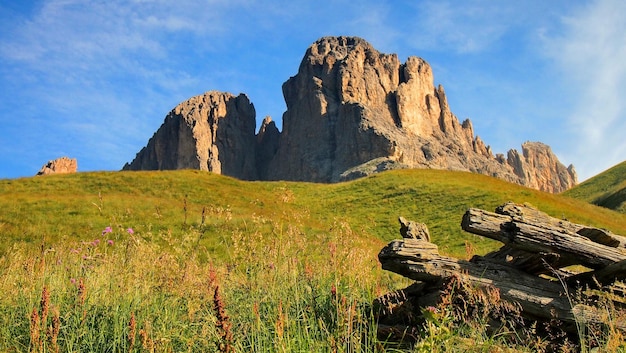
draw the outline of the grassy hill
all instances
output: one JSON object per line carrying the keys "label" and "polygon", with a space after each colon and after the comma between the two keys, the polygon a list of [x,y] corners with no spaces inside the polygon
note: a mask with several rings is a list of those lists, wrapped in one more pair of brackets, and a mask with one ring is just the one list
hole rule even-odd
{"label": "grassy hill", "polygon": [[[160,172],[107,172],[49,176],[0,181],[0,351],[54,351],[55,345],[62,351],[227,351],[226,345],[237,351],[345,351],[364,352],[385,351],[369,328],[376,325],[366,309],[376,296],[407,285],[409,281],[381,270],[376,254],[389,241],[399,237],[398,215],[427,224],[442,253],[462,258],[499,248],[499,243],[463,232],[460,228],[461,216],[470,206],[491,210],[505,202],[529,203],[552,215],[626,234],[626,215],[568,197],[544,193],[477,174],[429,170],[404,170],[388,172],[346,183],[326,184],[283,182],[246,182],[205,172],[188,170]],[[470,339],[456,334],[437,341],[442,349],[452,344],[461,351],[511,345],[473,329]],[[231,316],[219,315],[221,307]]]}
{"label": "grassy hill", "polygon": [[615,210],[622,213],[626,213],[626,161],[625,161],[591,178],[571,189],[564,192],[563,195],[586,201],[593,204]]}
{"label": "grassy hill", "polygon": [[[185,171],[84,173],[8,180],[0,180],[0,231],[4,235],[0,251],[5,251],[10,244],[17,242],[37,245],[68,240],[85,240],[97,236],[107,225],[119,229],[133,228],[139,234],[152,234],[163,232],[176,236],[191,229],[202,233],[201,243],[211,247],[225,245],[219,234],[260,224],[300,225],[307,236],[326,232],[334,223],[344,222],[358,232],[358,237],[386,242],[398,236],[397,216],[427,223],[434,238],[449,254],[460,255],[465,240],[474,238],[463,233],[459,227],[462,215],[470,206],[490,210],[507,201],[529,203],[554,216],[609,229],[617,233],[626,234],[626,217],[570,198],[541,192],[480,175],[460,172],[425,170],[394,171],[347,183],[324,184],[282,182],[246,182],[214,174],[189,170]],[[587,200],[574,191],[585,190],[586,182],[564,195]]]}

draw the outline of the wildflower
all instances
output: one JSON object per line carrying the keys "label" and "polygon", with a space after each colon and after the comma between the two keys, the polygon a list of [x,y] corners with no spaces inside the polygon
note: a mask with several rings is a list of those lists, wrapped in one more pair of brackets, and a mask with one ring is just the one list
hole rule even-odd
{"label": "wildflower", "polygon": [[335,285],[333,284],[331,287],[331,295],[334,297],[338,296],[337,295],[337,289]]}
{"label": "wildflower", "polygon": [[80,305],[83,306],[85,302],[86,296],[86,291],[84,282],[82,278],[81,278],[79,282],[77,295]]}
{"label": "wildflower", "polygon": [[422,309],[422,314],[425,319],[432,322],[438,323],[440,318],[441,318],[441,315],[439,315],[439,311],[436,307],[432,306],[428,306],[428,307]]}
{"label": "wildflower", "polygon": [[132,351],[135,344],[136,324],[136,320],[134,312],[132,312],[131,315],[129,323],[129,332],[127,338],[128,338],[129,346],[129,350],[127,351],[131,352]]}
{"label": "wildflower", "polygon": [[434,314],[436,314],[438,312],[437,308],[436,308],[433,306],[429,306],[424,309]]}
{"label": "wildflower", "polygon": [[102,231],[102,235],[104,235],[112,232],[112,228],[109,226],[108,226]]}
{"label": "wildflower", "polygon": [[38,311],[36,307],[34,307],[30,317],[30,340],[32,343],[34,349],[34,344],[38,344],[40,340],[40,320]]}
{"label": "wildflower", "polygon": [[76,279],[75,278],[71,278],[70,281],[71,284],[74,285],[76,284]]}
{"label": "wildflower", "polygon": [[229,353],[235,352],[232,345],[231,346],[233,338],[231,330],[230,332],[231,324],[230,319],[225,310],[225,306],[222,298],[219,292],[219,284],[215,284],[214,295],[214,309],[216,316],[217,321],[216,326],[220,331],[219,335],[221,336],[222,342],[220,342],[219,347],[220,352]]}
{"label": "wildflower", "polygon": [[132,228],[128,228],[126,231],[131,235],[135,234],[134,233],[134,230]]}
{"label": "wildflower", "polygon": [[278,306],[278,316],[277,320],[275,324],[276,335],[277,335],[279,340],[282,340],[284,332],[284,325],[285,317],[283,313],[282,302],[282,300],[280,300]]}
{"label": "wildflower", "polygon": [[100,242],[100,239],[95,239],[91,244],[91,245],[96,246],[98,246]]}
{"label": "wildflower", "polygon": [[41,314],[41,320],[44,324],[45,325],[46,324],[49,311],[50,297],[50,293],[47,288],[48,287],[44,286],[42,292],[42,297],[40,302]]}
{"label": "wildflower", "polygon": [[110,239],[108,240],[107,241],[107,245],[112,246],[114,243],[114,241]]}

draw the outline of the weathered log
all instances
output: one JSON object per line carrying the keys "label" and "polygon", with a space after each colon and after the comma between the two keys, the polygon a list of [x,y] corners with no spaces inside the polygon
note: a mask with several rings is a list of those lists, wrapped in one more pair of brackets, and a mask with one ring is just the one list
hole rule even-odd
{"label": "weathered log", "polygon": [[[575,329],[575,322],[603,323],[604,319],[595,308],[579,304],[573,306],[568,297],[568,288],[564,287],[565,283],[556,282],[528,274],[510,266],[480,259],[471,262],[452,258],[439,255],[435,245],[422,240],[412,239],[394,240],[381,250],[378,257],[383,269],[391,271],[417,281],[423,281],[431,285],[420,286],[421,294],[428,298],[420,298],[418,302],[420,306],[433,305],[439,293],[434,289],[447,278],[458,277],[477,288],[497,288],[501,299],[518,305],[527,319],[549,321],[555,319],[560,320]],[[626,333],[626,323],[621,322],[614,325]]]}
{"label": "weathered log", "polygon": [[617,281],[622,281],[626,280],[626,260],[622,260],[622,261],[611,264],[601,269],[593,271],[585,272],[571,276],[565,279],[566,283],[571,286],[578,286],[581,284],[585,284],[592,288],[598,288],[602,286],[609,285]]}
{"label": "weathered log", "polygon": [[389,341],[387,340],[396,341],[417,341],[420,335],[419,331],[416,327],[408,325],[391,325],[379,324],[377,328],[377,334],[378,338],[382,341]]}
{"label": "weathered log", "polygon": [[464,214],[461,226],[466,231],[500,241],[511,247],[534,253],[558,253],[564,264],[572,264],[577,263],[593,269],[598,269],[626,259],[626,249],[612,247],[595,242],[586,237],[570,231],[561,227],[555,227],[547,223],[537,225],[528,223],[523,217],[519,218],[506,215],[502,215],[473,208]]}
{"label": "weathered log", "polygon": [[574,321],[568,299],[562,296],[563,289],[560,284],[527,274],[512,267],[487,261],[473,262],[465,261],[439,255],[432,243],[412,239],[394,240],[380,251],[379,258],[383,269],[391,271],[417,281],[437,282],[450,277],[460,275],[467,280],[477,285],[490,285],[499,288],[502,299],[519,304],[525,312],[533,316],[546,319],[557,317],[567,321]]}
{"label": "weathered log", "polygon": [[544,225],[548,228],[553,229],[561,229],[584,236],[597,243],[611,247],[621,248],[626,249],[626,237],[620,235],[614,234],[610,231],[585,225],[570,222],[565,219],[560,219],[552,217],[547,214],[528,205],[524,205],[508,202],[496,208],[496,213],[509,216],[515,221],[521,221],[525,223],[538,225],[539,226]]}
{"label": "weathered log", "polygon": [[[476,316],[495,324],[514,319],[516,327],[528,320],[540,322],[542,326],[550,326],[556,320],[559,328],[575,339],[580,323],[607,325],[606,310],[576,302],[575,293],[580,293],[587,302],[606,300],[616,308],[626,308],[626,303],[623,299],[626,287],[618,282],[626,280],[626,238],[601,229],[578,224],[555,218],[528,206],[508,203],[497,208],[495,213],[474,209],[469,209],[463,217],[461,226],[466,231],[503,242],[503,247],[484,256],[474,256],[469,262],[440,255],[435,244],[430,243],[426,226],[400,218],[400,232],[405,239],[392,241],[378,253],[382,268],[418,281],[407,288],[390,293],[376,300],[381,326],[379,333],[386,337],[412,337],[412,329],[420,325],[424,308],[441,305],[452,310],[455,319],[467,319]],[[582,265],[593,270],[578,274],[565,267],[576,264]],[[626,335],[626,322],[613,320],[610,325]]]}
{"label": "weathered log", "polygon": [[504,245],[503,247],[496,251],[491,252],[479,258],[490,261],[509,265],[527,273],[535,275],[548,274],[552,275],[560,268],[574,264],[570,262],[565,262],[563,258],[557,253],[533,253],[512,247],[508,245]]}
{"label": "weathered log", "polygon": [[430,234],[426,224],[406,220],[404,217],[399,217],[400,229],[400,233],[403,238],[412,238],[425,240],[430,242]]}

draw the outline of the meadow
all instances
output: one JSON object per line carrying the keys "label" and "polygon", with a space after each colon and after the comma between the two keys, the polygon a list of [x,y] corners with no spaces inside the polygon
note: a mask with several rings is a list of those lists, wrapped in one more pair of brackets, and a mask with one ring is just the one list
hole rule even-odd
{"label": "meadow", "polygon": [[[547,194],[480,175],[449,171],[412,170],[389,172],[346,183],[332,185],[283,182],[247,182],[199,171],[81,173],[0,181],[0,351],[13,352],[353,352],[437,351],[514,352],[539,351],[546,347],[543,340],[511,340],[509,335],[438,321],[427,322],[417,345],[399,345],[376,336],[376,316],[370,304],[377,296],[408,285],[410,281],[381,269],[376,255],[387,242],[399,237],[398,216],[428,224],[433,242],[439,245],[442,254],[464,258],[499,248],[499,243],[463,232],[459,225],[463,214],[470,206],[490,210],[507,201],[528,203],[552,215],[626,234],[626,215],[563,196]],[[596,332],[582,349],[625,350],[620,332]]]}
{"label": "meadow", "polygon": [[567,196],[586,201],[590,203],[612,209],[622,213],[626,213],[626,161],[612,167],[596,176],[586,180],[575,187],[562,193]]}

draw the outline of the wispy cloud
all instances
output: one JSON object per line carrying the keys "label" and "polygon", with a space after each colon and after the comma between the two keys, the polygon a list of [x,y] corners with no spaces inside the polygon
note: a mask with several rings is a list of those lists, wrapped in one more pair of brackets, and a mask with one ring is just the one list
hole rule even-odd
{"label": "wispy cloud", "polygon": [[[51,0],[42,2],[32,13],[32,17],[13,20],[15,24],[0,35],[0,57],[5,64],[0,72],[14,87],[21,88],[8,99],[0,103],[4,108],[11,107],[14,111],[5,111],[0,120],[19,117],[2,123],[17,130],[28,131],[35,146],[14,150],[14,155],[32,153],[43,150],[50,154],[64,152],[102,162],[100,169],[117,169],[138,150],[155,129],[154,121],[160,121],[176,101],[189,97],[199,83],[196,67],[184,65],[185,51],[195,47],[192,43],[210,42],[221,38],[233,26],[224,15],[234,6],[244,5],[243,0],[236,3],[228,1],[181,1],[177,2],[157,1],[90,2],[75,0]],[[11,157],[22,159],[44,158],[31,155]],[[27,111],[20,107],[37,106],[37,110]],[[210,51],[211,45],[203,45],[201,50]],[[16,145],[14,141],[5,141],[7,147]],[[45,158],[57,158],[57,154]]]}
{"label": "wispy cloud", "polygon": [[404,49],[405,54],[422,56],[432,65],[436,83],[442,83],[448,92],[451,108],[461,119],[470,118],[474,124],[476,133],[499,154],[511,148],[517,148],[526,140],[539,140],[551,144],[556,141],[546,141],[540,136],[546,125],[555,123],[545,118],[551,108],[540,103],[545,97],[548,76],[537,59],[537,33],[550,26],[555,13],[562,10],[564,1],[495,2],[486,0],[469,0],[462,3],[446,0],[412,2],[412,13],[408,16],[409,20],[402,23],[407,30],[402,39],[410,50]]}
{"label": "wispy cloud", "polygon": [[[123,0],[117,1],[43,0],[25,10],[17,6],[0,5],[0,89],[11,94],[0,100],[0,118],[4,131],[26,131],[30,145],[4,134],[0,143],[0,152],[16,160],[36,159],[38,165],[62,152],[81,156],[95,169],[116,169],[134,157],[173,106],[190,97],[211,89],[248,93],[260,115],[270,114],[278,121],[284,109],[280,85],[295,72],[307,46],[323,35],[357,35],[366,39],[382,52],[399,54],[403,61],[407,55],[423,56],[433,64],[436,82],[446,85],[454,113],[473,119],[477,132],[488,143],[508,149],[537,134],[537,130],[548,131],[548,111],[559,118],[568,107],[556,107],[557,99],[546,99],[547,92],[558,83],[547,83],[546,71],[533,65],[547,57],[537,52],[551,47],[550,57],[569,78],[566,86],[581,105],[570,107],[572,133],[562,135],[586,140],[587,151],[570,148],[572,155],[559,154],[583,171],[582,157],[601,153],[617,162],[626,154],[617,135],[624,130],[624,58],[624,6],[618,1],[593,1],[583,8],[567,0],[510,2],[436,0],[386,2],[337,0],[322,2],[231,0]],[[534,48],[537,33],[543,35],[545,46]],[[573,12],[562,23],[553,19],[569,12]],[[587,117],[594,116],[594,124],[589,124]]]}
{"label": "wispy cloud", "polygon": [[178,44],[176,40],[169,40],[168,35],[177,35],[192,36],[191,40],[213,38],[227,32],[234,24],[222,15],[232,6],[238,5],[225,1],[211,1],[205,2],[183,1],[174,3],[165,1],[88,2],[76,0],[52,0],[43,3],[42,7],[32,19],[24,19],[23,24],[10,33],[6,33],[0,45],[0,52],[4,58],[31,65],[49,73],[58,72],[64,69],[81,70],[114,69],[119,68],[123,70],[128,61],[139,57],[144,60],[152,58],[165,58]]}
{"label": "wispy cloud", "polygon": [[505,6],[500,6],[496,3],[481,0],[465,1],[462,6],[453,1],[428,1],[414,2],[414,21],[410,26],[410,30],[407,34],[413,47],[423,50],[432,50],[461,53],[472,53],[479,52],[491,47],[493,43],[497,41],[515,24],[515,13],[509,3]]}
{"label": "wispy cloud", "polygon": [[623,136],[626,129],[626,45],[626,21],[623,16],[626,11],[626,2],[619,0],[595,0],[586,6],[562,19],[563,31],[551,37],[547,35],[544,40],[549,54],[561,68],[570,91],[576,98],[577,102],[568,113],[569,127],[574,137],[568,145],[571,158],[577,161],[579,171],[584,169],[583,179],[596,174],[609,167],[626,159],[626,141]]}

